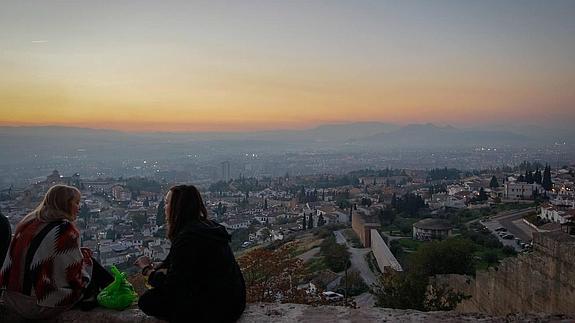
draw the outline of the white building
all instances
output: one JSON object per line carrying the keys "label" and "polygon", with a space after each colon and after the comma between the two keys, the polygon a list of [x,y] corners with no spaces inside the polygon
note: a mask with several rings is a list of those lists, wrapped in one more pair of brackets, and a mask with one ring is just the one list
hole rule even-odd
{"label": "white building", "polygon": [[349,213],[339,212],[341,211],[336,211],[329,214],[335,217],[337,222],[336,223],[348,224],[350,222],[349,219],[350,218]]}
{"label": "white building", "polygon": [[534,198],[533,193],[536,192],[542,192],[542,187],[538,184],[534,183],[530,184],[522,182],[509,183],[509,182],[504,184],[504,196],[506,199],[517,200],[528,200]]}
{"label": "white building", "polygon": [[538,216],[543,219],[549,220],[549,221],[561,224],[571,221],[575,220],[575,208],[562,207],[556,206],[547,204],[549,205],[542,206],[540,214]]}
{"label": "white building", "polygon": [[248,228],[251,222],[248,220],[234,219],[230,219],[223,222],[219,223],[228,229],[234,229],[234,230],[242,228]]}

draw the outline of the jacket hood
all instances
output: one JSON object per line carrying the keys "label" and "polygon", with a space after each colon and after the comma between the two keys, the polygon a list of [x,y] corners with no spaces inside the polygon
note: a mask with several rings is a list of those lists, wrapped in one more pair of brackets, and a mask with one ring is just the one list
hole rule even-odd
{"label": "jacket hood", "polygon": [[231,241],[231,236],[223,226],[211,220],[205,221],[198,221],[190,223],[183,228],[182,232],[177,236],[188,236],[194,238],[208,239],[222,242],[227,243]]}

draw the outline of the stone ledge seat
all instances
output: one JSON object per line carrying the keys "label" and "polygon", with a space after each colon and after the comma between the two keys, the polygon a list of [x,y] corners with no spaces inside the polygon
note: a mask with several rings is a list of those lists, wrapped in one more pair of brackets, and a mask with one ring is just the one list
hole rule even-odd
{"label": "stone ledge seat", "polygon": [[[572,322],[574,317],[531,314],[508,315],[501,317],[496,317],[483,314],[477,314],[450,312],[422,312],[414,310],[401,310],[381,308],[365,308],[353,309],[337,306],[314,306],[295,304],[254,303],[249,304],[239,323],[263,322],[286,323],[291,322],[381,322],[449,322]],[[132,307],[123,311],[118,311],[101,308],[97,308],[91,311],[72,310],[64,313],[55,319],[42,321],[46,323],[85,323],[89,322],[102,323],[161,323],[166,322],[147,316],[136,307]],[[33,322],[19,317],[14,313],[10,313],[4,305],[0,302],[0,323],[25,323]]]}

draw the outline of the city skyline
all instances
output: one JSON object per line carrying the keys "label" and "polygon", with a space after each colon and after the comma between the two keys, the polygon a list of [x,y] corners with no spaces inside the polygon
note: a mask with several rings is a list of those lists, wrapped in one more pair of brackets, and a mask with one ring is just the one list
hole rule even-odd
{"label": "city skyline", "polygon": [[356,2],[331,1],[277,3],[249,1],[241,4],[216,2],[121,2],[102,4],[87,1],[50,3],[7,1],[0,15],[0,125],[55,125],[137,131],[238,131],[311,128],[321,124],[374,121],[402,124],[429,122],[465,126],[496,123],[553,124],[575,120],[574,98],[575,70],[575,22],[570,18],[575,11],[575,3],[568,1],[538,2],[484,1],[478,4],[449,1]]}

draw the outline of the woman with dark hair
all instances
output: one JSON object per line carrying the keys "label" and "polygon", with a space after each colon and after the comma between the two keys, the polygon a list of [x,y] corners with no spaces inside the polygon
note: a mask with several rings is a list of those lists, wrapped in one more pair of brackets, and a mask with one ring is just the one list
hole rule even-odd
{"label": "woman with dark hair", "polygon": [[93,259],[90,249],[80,247],[80,234],[74,223],[78,214],[81,196],[80,191],[74,187],[63,185],[55,185],[49,189],[40,205],[20,221],[17,226],[7,254],[0,272],[0,288],[5,289],[3,299],[7,306],[25,318],[32,319],[42,319],[54,317],[79,303],[84,308],[94,306],[95,302],[83,302],[89,298],[94,297],[99,290],[113,281],[113,277]]}
{"label": "woman with dark hair", "polygon": [[157,268],[148,257],[140,257],[135,264],[142,269],[142,274],[148,277],[148,283],[153,287],[141,296],[138,304],[141,310],[149,315],[172,322],[235,322],[245,310],[245,283],[241,272],[229,245],[230,237],[224,227],[208,219],[206,210],[199,191],[193,185],[179,185],[171,188],[165,198],[165,212],[167,227],[167,236],[171,243],[171,249],[166,259]]}

